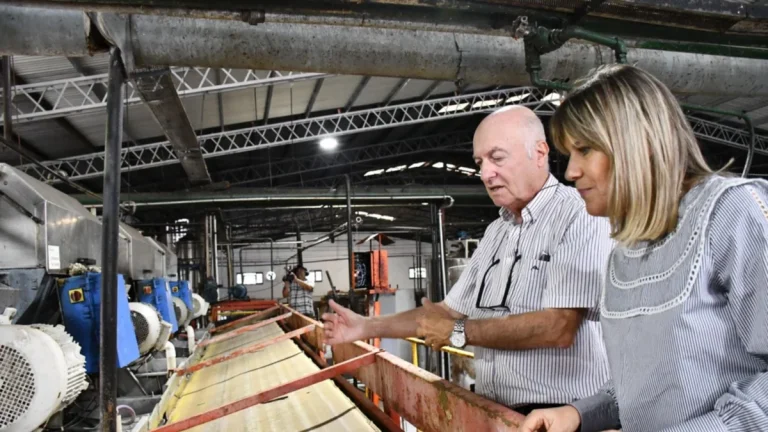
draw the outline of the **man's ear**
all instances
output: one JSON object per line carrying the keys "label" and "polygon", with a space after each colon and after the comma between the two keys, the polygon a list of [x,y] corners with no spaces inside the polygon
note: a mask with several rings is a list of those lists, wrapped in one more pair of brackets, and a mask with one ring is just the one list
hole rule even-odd
{"label": "man's ear", "polygon": [[548,143],[545,141],[541,140],[536,143],[534,150],[534,156],[537,162],[537,166],[541,167],[545,166],[548,162],[548,157],[550,149]]}

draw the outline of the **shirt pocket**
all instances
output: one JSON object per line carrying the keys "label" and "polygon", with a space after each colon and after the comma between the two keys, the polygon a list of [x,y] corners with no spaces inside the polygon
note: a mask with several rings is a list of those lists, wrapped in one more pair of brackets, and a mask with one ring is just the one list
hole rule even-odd
{"label": "shirt pocket", "polygon": [[513,276],[513,285],[510,290],[508,301],[508,305],[512,311],[522,311],[526,312],[540,310],[542,296],[547,283],[548,262],[535,259],[521,259],[515,272],[519,272],[517,277]]}

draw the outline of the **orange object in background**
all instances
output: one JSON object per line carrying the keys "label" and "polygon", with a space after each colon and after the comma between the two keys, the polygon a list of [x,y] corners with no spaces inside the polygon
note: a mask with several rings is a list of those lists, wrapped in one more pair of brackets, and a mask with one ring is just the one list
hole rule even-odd
{"label": "orange object in background", "polygon": [[385,250],[375,250],[371,252],[371,275],[372,289],[378,292],[387,291],[389,290],[388,267],[388,252]]}

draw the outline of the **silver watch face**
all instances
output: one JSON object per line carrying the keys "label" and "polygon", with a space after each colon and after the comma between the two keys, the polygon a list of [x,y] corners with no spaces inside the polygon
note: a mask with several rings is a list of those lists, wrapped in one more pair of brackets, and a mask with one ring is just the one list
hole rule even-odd
{"label": "silver watch face", "polygon": [[465,346],[466,342],[466,338],[464,333],[453,333],[450,338],[451,345],[454,347],[461,348]]}

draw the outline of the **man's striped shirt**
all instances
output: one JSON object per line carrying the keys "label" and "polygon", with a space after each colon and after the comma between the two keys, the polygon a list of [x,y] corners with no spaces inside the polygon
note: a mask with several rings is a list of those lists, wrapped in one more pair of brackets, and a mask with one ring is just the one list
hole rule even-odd
{"label": "man's striped shirt", "polygon": [[501,217],[490,225],[460,279],[450,290],[445,301],[450,308],[473,319],[500,317],[512,314],[520,314],[551,308],[588,308],[587,317],[581,325],[573,345],[566,349],[556,348],[510,351],[477,347],[475,351],[476,392],[510,407],[526,404],[565,404],[594,393],[608,378],[608,367],[597,316],[597,308],[609,253],[614,243],[609,237],[609,224],[607,219],[588,216],[583,201],[575,189],[561,184],[551,174],[543,188],[523,210],[520,224],[508,210],[500,210]]}

